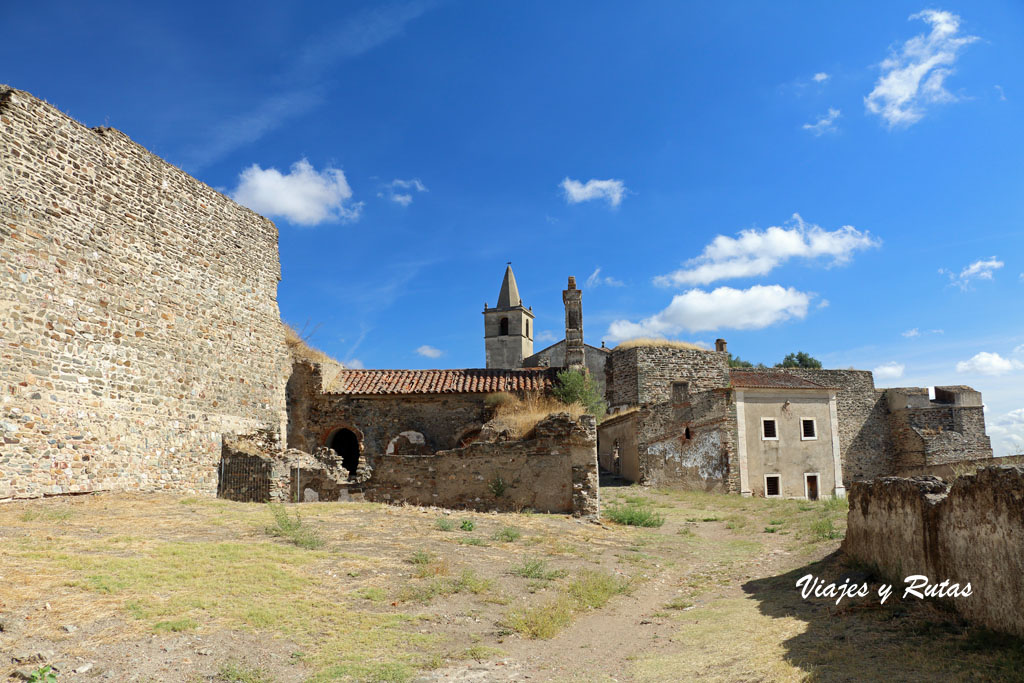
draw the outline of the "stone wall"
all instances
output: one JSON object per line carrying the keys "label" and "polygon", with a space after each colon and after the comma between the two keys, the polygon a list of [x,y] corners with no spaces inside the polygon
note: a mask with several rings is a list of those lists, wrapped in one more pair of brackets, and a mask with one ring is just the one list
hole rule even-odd
{"label": "stone wall", "polygon": [[610,406],[651,404],[670,401],[673,381],[688,381],[690,392],[705,391],[729,386],[728,353],[658,346],[638,346],[624,349],[613,349],[606,363],[606,384],[608,400]]}
{"label": "stone wall", "polygon": [[896,451],[891,439],[888,418],[888,408],[884,393],[875,389],[872,372],[857,370],[827,370],[788,368],[783,371],[837,390],[836,397],[843,479],[847,489],[853,481],[895,474],[894,464]]}
{"label": "stone wall", "polygon": [[848,526],[842,549],[853,559],[876,569],[901,595],[905,577],[920,573],[936,583],[946,580],[963,585],[970,582],[974,594],[950,601],[965,617],[996,630],[1024,636],[1024,506],[1024,466],[983,468],[975,475],[957,478],[951,486],[931,476],[911,479],[889,478],[855,483],[850,490]]}
{"label": "stone wall", "polygon": [[993,454],[989,438],[985,432],[983,407],[964,407],[935,403],[926,406],[893,410],[889,416],[889,423],[896,452],[895,466],[900,468],[932,466],[980,458],[991,458]]}
{"label": "stone wall", "polygon": [[526,508],[541,512],[571,513],[578,516],[596,516],[599,510],[596,421],[586,414],[575,420],[564,414],[556,414],[538,424],[531,439],[515,441],[475,442],[466,447],[422,455],[385,455],[377,458],[371,477],[363,486],[363,494],[369,500],[481,510],[517,511]]}
{"label": "stone wall", "polygon": [[282,427],[285,419],[285,383],[289,366],[276,298],[280,269],[275,225],[143,149],[122,133],[109,128],[89,129],[29,94],[0,85],[0,392],[0,432],[0,499],[99,490],[171,490],[214,493],[223,433]]}
{"label": "stone wall", "polygon": [[[584,352],[585,364],[592,378],[595,387],[602,397],[606,395],[605,374],[606,361],[610,353],[605,349],[584,344]],[[523,367],[542,367],[565,368],[565,341],[564,339],[523,360]]]}

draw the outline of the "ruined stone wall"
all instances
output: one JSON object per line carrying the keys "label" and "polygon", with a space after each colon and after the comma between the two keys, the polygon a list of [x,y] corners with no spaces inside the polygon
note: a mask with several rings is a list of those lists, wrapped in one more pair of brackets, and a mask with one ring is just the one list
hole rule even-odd
{"label": "ruined stone wall", "polygon": [[606,384],[609,404],[613,406],[624,405],[637,405],[666,402],[671,399],[673,381],[688,381],[691,392],[704,391],[729,386],[728,353],[721,352],[654,346],[644,346],[613,350],[606,364]]}
{"label": "ruined stone wall", "polygon": [[0,432],[0,498],[102,490],[171,490],[214,493],[223,433],[283,426],[288,362],[276,298],[280,269],[275,225],[156,157],[113,128],[88,129],[30,94],[0,86]]}
{"label": "ruined stone wall", "polygon": [[466,447],[423,455],[387,455],[377,458],[371,477],[362,487],[364,496],[369,500],[481,510],[517,511],[526,508],[544,512],[570,513],[581,516],[598,515],[599,499],[597,464],[597,435],[595,418],[585,415],[574,420],[566,414],[552,415],[538,424],[532,438],[518,441],[476,442]]}
{"label": "ruined stone wall", "polygon": [[929,466],[981,458],[991,458],[993,454],[990,441],[985,432],[983,407],[963,407],[933,403],[927,407],[892,410],[889,416],[889,424],[896,450],[896,466],[901,468]]}
{"label": "ruined stone wall", "polygon": [[884,392],[875,390],[872,372],[857,370],[827,370],[788,368],[783,371],[825,386],[837,388],[836,398],[843,480],[847,488],[854,481],[892,475],[895,471],[896,450],[892,442],[888,420],[888,408]]}
{"label": "ruined stone wall", "polygon": [[435,451],[456,448],[461,437],[483,425],[487,417],[486,393],[463,394],[383,395],[365,396],[324,393],[320,366],[304,362],[294,364],[292,375],[288,382],[288,446],[311,452],[326,444],[333,431],[342,428],[350,429],[360,437],[361,452],[373,468],[375,458],[386,453],[388,444],[403,432],[414,431],[424,435],[425,450]]}
{"label": "ruined stone wall", "polygon": [[972,585],[973,595],[952,600],[952,604],[964,617],[996,630],[1024,636],[1024,495],[1024,466],[986,467],[974,475],[957,478],[951,486],[931,476],[912,479],[887,478],[854,484],[849,493],[848,529],[842,548],[852,558],[874,568],[902,594],[905,577],[920,573],[936,583],[943,581]]}

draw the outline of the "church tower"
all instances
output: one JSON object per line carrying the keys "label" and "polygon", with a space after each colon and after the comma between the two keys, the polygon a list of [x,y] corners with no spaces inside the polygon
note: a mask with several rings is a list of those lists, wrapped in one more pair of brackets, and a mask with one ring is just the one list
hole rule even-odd
{"label": "church tower", "polygon": [[533,311],[524,307],[520,298],[515,277],[510,262],[505,272],[496,307],[488,308],[486,302],[484,311],[486,362],[486,368],[502,368],[509,369],[522,367],[523,359],[533,354]]}

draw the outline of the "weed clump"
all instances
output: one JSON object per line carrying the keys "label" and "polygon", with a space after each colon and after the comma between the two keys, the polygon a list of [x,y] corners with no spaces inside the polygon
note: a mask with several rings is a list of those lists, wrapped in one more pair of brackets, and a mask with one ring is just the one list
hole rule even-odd
{"label": "weed clump", "polygon": [[318,549],[324,546],[325,542],[317,530],[307,525],[302,521],[297,510],[293,519],[289,514],[286,508],[280,504],[270,503],[269,507],[274,517],[274,525],[266,527],[266,531],[269,535],[285,539],[297,546],[306,549]]}
{"label": "weed clump", "polygon": [[628,502],[624,504],[610,504],[606,506],[604,514],[607,519],[617,524],[644,527],[661,527],[665,521],[664,516],[654,511],[647,502]]}
{"label": "weed clump", "polygon": [[455,526],[453,521],[445,517],[439,517],[435,522],[435,526],[438,530],[447,532],[454,530]]}
{"label": "weed clump", "polygon": [[511,573],[523,578],[547,581],[563,577],[568,573],[564,570],[555,570],[549,569],[545,561],[541,559],[531,559],[524,561],[522,565],[512,568]]}
{"label": "weed clump", "polygon": [[520,538],[521,538],[522,534],[519,530],[513,527],[504,527],[496,532],[492,537],[495,541],[508,542],[514,542]]}

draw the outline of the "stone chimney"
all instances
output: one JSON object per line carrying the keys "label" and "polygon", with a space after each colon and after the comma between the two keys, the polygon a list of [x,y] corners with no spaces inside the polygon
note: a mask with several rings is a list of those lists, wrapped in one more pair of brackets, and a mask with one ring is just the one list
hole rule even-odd
{"label": "stone chimney", "polygon": [[565,367],[581,369],[585,368],[585,353],[583,337],[581,290],[577,289],[574,276],[569,276],[567,289],[563,291],[563,302],[565,306]]}
{"label": "stone chimney", "polygon": [[715,350],[718,352],[727,352],[727,343],[725,339],[720,338],[715,340]]}

